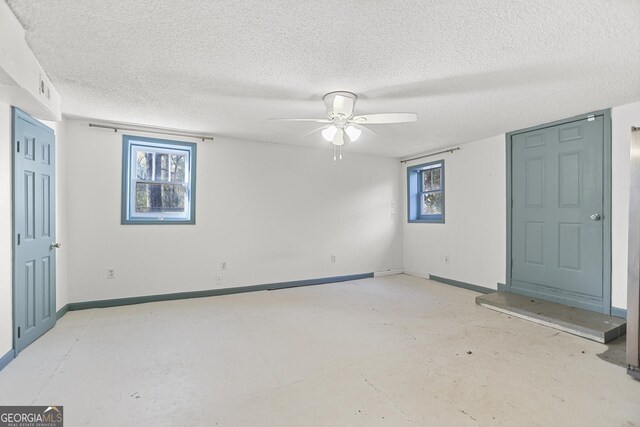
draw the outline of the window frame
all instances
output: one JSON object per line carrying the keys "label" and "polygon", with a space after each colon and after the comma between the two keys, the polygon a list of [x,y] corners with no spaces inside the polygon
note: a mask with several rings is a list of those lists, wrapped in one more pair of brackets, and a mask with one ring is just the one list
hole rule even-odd
{"label": "window frame", "polygon": [[[197,147],[196,143],[130,135],[123,135],[122,168],[122,195],[121,224],[195,224],[196,216],[196,173]],[[185,187],[186,197],[184,213],[169,212],[160,214],[156,213],[148,213],[136,214],[131,210],[135,208],[136,186],[137,182],[145,182],[162,183],[172,185],[171,181],[156,181],[138,180],[136,170],[132,171],[132,167],[136,167],[137,162],[133,157],[140,147],[144,152],[161,153],[185,155]]]}
{"label": "window frame", "polygon": [[[436,223],[445,224],[446,191],[445,186],[445,163],[444,159],[407,167],[407,209],[408,217],[407,219],[409,223]],[[423,215],[421,210],[423,193],[435,193],[439,191],[442,195],[442,214],[437,214]],[[426,170],[440,168],[440,190],[424,191],[424,187],[423,172]]]}

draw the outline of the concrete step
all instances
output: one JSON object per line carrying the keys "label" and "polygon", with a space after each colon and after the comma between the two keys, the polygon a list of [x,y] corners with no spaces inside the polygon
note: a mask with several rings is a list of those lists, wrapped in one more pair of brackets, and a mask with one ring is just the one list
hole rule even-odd
{"label": "concrete step", "polygon": [[476,297],[476,304],[500,312],[540,324],[602,343],[606,343],[626,333],[626,319],[607,315],[525,296],[504,292],[494,292]]}

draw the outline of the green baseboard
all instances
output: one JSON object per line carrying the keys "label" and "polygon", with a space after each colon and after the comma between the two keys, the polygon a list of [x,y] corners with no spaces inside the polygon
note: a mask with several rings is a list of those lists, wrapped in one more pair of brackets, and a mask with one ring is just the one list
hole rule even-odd
{"label": "green baseboard", "polygon": [[611,307],[611,316],[613,316],[618,317],[626,319],[627,317],[627,310],[625,309],[615,307]]}
{"label": "green baseboard", "polygon": [[207,297],[259,291],[271,291],[275,290],[340,282],[370,278],[374,276],[373,272],[367,273],[311,279],[246,286],[229,288],[184,292],[112,299],[69,303],[57,312],[57,318],[60,319],[68,311],[121,306],[154,302]]}
{"label": "green baseboard", "polygon": [[1,370],[6,366],[14,359],[15,355],[14,349],[10,349],[6,354],[1,357],[0,358],[0,370]]}
{"label": "green baseboard", "polygon": [[56,320],[60,320],[70,309],[70,304],[66,304],[66,305],[56,312]]}
{"label": "green baseboard", "polygon": [[489,293],[496,292],[496,290],[489,288],[464,282],[446,278],[433,275],[429,274],[429,279],[446,284],[466,289],[486,294]]}

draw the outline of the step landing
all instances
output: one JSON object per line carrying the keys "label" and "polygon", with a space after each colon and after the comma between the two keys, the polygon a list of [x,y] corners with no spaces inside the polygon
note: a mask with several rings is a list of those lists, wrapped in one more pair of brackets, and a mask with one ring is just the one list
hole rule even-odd
{"label": "step landing", "polygon": [[626,319],[607,315],[521,295],[505,292],[494,292],[476,297],[476,304],[500,312],[569,333],[602,343],[606,343],[625,334],[626,330]]}

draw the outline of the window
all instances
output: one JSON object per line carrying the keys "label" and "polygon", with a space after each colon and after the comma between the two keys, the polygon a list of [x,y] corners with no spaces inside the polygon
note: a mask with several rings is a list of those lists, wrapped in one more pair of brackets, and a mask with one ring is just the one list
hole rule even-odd
{"label": "window", "polygon": [[414,166],[407,168],[408,208],[408,222],[417,222],[444,223],[445,194],[444,169],[444,160]]}
{"label": "window", "polygon": [[123,180],[122,203],[122,224],[155,224],[170,223],[195,224],[195,182],[196,160],[196,144],[183,142],[123,135]]}

